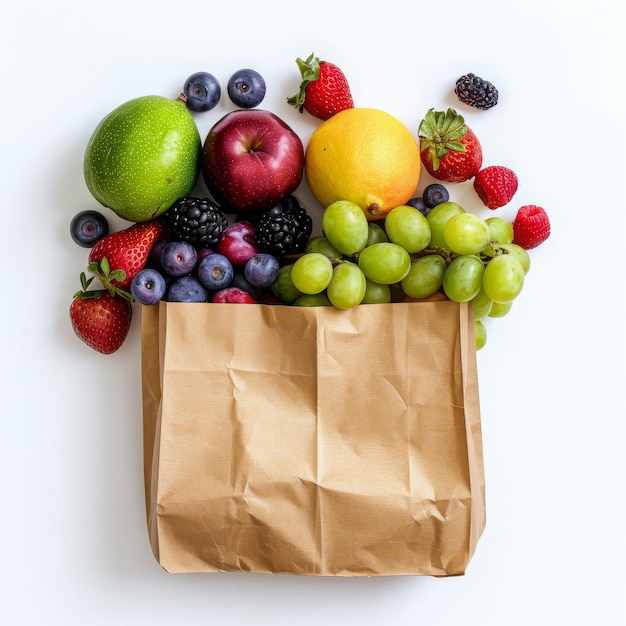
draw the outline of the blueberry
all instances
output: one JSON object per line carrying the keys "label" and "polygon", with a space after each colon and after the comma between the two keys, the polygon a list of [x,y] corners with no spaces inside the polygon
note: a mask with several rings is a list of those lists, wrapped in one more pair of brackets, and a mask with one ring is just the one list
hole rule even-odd
{"label": "blueberry", "polygon": [[210,302],[210,294],[200,282],[197,278],[187,275],[178,278],[171,284],[167,292],[167,300],[171,302],[182,302],[186,303],[201,302]]}
{"label": "blueberry", "polygon": [[184,241],[173,241],[164,246],[161,253],[161,267],[168,275],[178,277],[189,273],[195,268],[197,261],[197,252],[193,245]]}
{"label": "blueberry", "polygon": [[196,72],[187,78],[183,87],[183,93],[186,98],[185,104],[191,111],[198,112],[208,111],[214,108],[219,102],[221,95],[221,88],[219,82],[212,74],[205,72]]}
{"label": "blueberry", "polygon": [[423,192],[423,200],[426,207],[433,208],[438,205],[449,200],[449,193],[443,185],[438,183],[433,183],[426,187]]}
{"label": "blueberry", "polygon": [[229,286],[234,276],[234,269],[230,260],[224,255],[217,253],[213,253],[203,258],[198,265],[197,270],[198,279],[203,286],[209,290],[216,291],[220,290]]}
{"label": "blueberry", "polygon": [[263,288],[269,287],[276,279],[279,271],[279,263],[276,257],[268,253],[258,253],[249,259],[246,263],[244,269],[244,277],[250,284],[256,287]]}
{"label": "blueberry", "polygon": [[257,71],[247,68],[236,71],[230,78],[227,85],[228,94],[232,102],[237,106],[243,108],[252,108],[258,105],[264,99],[266,91],[266,84],[264,78]]}
{"label": "blueberry", "polygon": [[102,214],[94,210],[83,210],[76,214],[72,219],[70,225],[70,234],[73,241],[81,247],[90,248],[94,246],[97,241],[108,235],[109,227],[107,220]]}
{"label": "blueberry", "polygon": [[414,197],[407,201],[406,204],[407,206],[411,206],[415,208],[421,212],[425,216],[427,216],[431,209],[427,207],[422,197]]}
{"label": "blueberry", "polygon": [[136,274],[132,280],[130,286],[130,292],[138,303],[145,305],[152,305],[157,303],[164,298],[166,290],[166,281],[162,274],[156,270],[151,268],[145,268]]}

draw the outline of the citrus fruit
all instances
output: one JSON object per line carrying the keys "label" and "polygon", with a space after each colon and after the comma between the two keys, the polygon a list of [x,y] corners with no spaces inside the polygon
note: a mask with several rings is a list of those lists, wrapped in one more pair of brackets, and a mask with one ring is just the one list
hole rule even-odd
{"label": "citrus fruit", "polygon": [[89,190],[96,200],[124,219],[135,222],[144,222],[163,214],[176,200],[189,194],[195,183],[199,170],[199,161],[201,142],[199,131],[191,114],[183,102],[159,96],[143,96],[124,103],[107,115],[96,128],[87,145],[84,158],[84,178]]}
{"label": "citrus fruit", "polygon": [[339,200],[347,200],[356,203],[364,212],[368,220],[382,219],[391,209],[405,204],[413,195],[418,185],[421,165],[418,143],[408,128],[399,120],[387,112],[378,109],[357,107],[341,111],[319,125],[310,137],[305,154],[305,174],[310,190],[324,208]]}

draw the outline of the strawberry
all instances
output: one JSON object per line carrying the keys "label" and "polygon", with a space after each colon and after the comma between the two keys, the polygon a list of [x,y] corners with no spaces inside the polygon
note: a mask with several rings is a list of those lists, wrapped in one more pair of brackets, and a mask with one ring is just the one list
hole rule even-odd
{"label": "strawberry", "polygon": [[305,110],[311,115],[319,119],[324,120],[343,110],[355,107],[348,82],[342,70],[334,64],[326,61],[322,61],[312,53],[304,62],[300,57],[296,60],[302,79],[298,93],[287,99],[288,103],[299,109],[301,113]]}
{"label": "strawberry", "polygon": [[132,308],[129,293],[125,296],[121,291],[104,289],[100,290],[87,290],[93,278],[87,280],[85,274],[81,272],[81,282],[83,289],[75,294],[69,309],[70,320],[75,334],[86,344],[93,349],[103,354],[110,354],[119,349],[125,340],[130,329],[132,314]]}
{"label": "strawberry", "polygon": [[418,130],[418,136],[420,140],[420,154],[423,165],[431,176],[438,180],[446,182],[463,182],[471,178],[479,171],[482,164],[482,147],[474,132],[467,126],[462,115],[458,114],[454,109],[448,108],[447,112],[429,110],[420,124]]}
{"label": "strawberry", "polygon": [[485,206],[493,210],[503,206],[509,203],[518,189],[518,179],[515,173],[509,168],[502,166],[490,166],[483,169],[476,174],[473,185],[476,192]]}
{"label": "strawberry", "polygon": [[550,222],[546,211],[542,208],[535,205],[525,205],[520,208],[515,219],[513,224],[514,234],[514,243],[527,250],[534,248],[542,243],[549,237],[551,230]]}
{"label": "strawberry", "polygon": [[91,250],[88,258],[90,263],[99,263],[106,258],[111,271],[121,270],[125,275],[114,275],[115,284],[122,289],[127,289],[135,275],[145,266],[153,245],[163,236],[165,228],[163,219],[156,219],[147,222],[137,223],[123,230],[108,235],[97,242]]}

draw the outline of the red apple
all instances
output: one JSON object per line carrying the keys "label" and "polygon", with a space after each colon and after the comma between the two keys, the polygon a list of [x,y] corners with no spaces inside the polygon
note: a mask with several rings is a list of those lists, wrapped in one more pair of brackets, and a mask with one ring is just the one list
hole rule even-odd
{"label": "red apple", "polygon": [[207,189],[225,212],[231,213],[268,210],[295,190],[301,182],[304,165],[304,147],[298,135],[281,119],[269,111],[254,109],[240,109],[228,113],[211,128],[204,143],[202,158],[202,173]]}
{"label": "red apple", "polygon": [[237,287],[228,287],[221,290],[214,294],[212,301],[214,303],[235,303],[256,304],[257,302],[249,293],[242,289]]}
{"label": "red apple", "polygon": [[256,228],[252,223],[245,220],[231,223],[224,231],[217,244],[217,251],[224,256],[235,266],[244,266],[248,260],[260,252],[260,248],[255,244],[256,236]]}

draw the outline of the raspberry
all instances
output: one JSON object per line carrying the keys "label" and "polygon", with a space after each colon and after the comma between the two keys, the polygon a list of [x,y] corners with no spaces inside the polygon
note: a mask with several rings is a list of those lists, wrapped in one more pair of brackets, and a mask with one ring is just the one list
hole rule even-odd
{"label": "raspberry", "polygon": [[514,232],[514,243],[527,250],[537,247],[549,237],[551,229],[550,222],[547,214],[544,209],[535,205],[527,205],[521,207],[518,212],[513,224]]}
{"label": "raspberry", "polygon": [[510,169],[503,166],[489,166],[479,171],[475,176],[473,185],[477,194],[485,206],[492,210],[503,206],[509,203],[518,189],[518,179],[515,173]]}
{"label": "raspberry", "polygon": [[488,110],[497,104],[498,100],[498,91],[493,84],[472,73],[462,76],[456,81],[455,92],[461,102],[470,106],[483,110]]}

